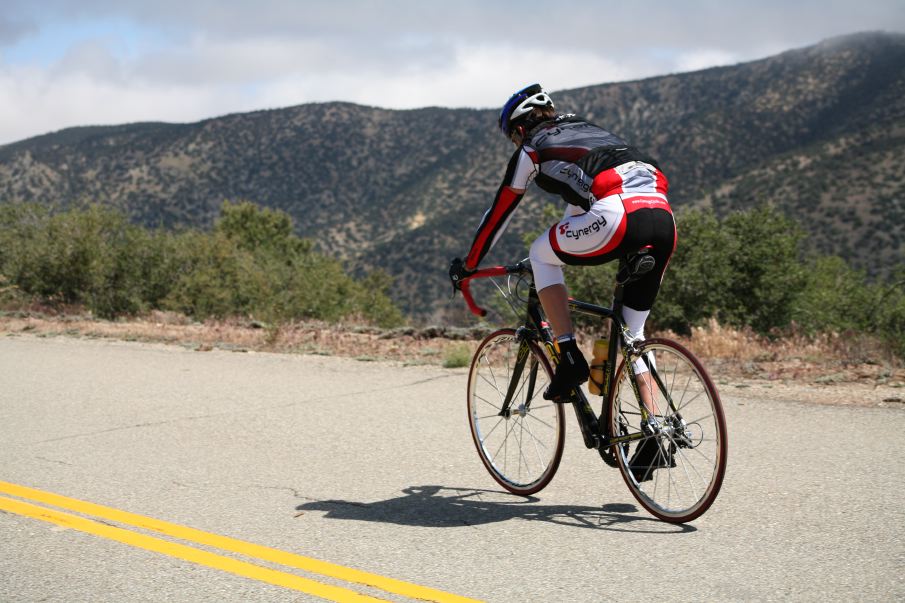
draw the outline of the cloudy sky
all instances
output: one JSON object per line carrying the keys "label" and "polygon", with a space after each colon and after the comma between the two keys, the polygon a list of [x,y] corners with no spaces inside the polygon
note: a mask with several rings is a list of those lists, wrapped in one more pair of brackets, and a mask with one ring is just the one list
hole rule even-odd
{"label": "cloudy sky", "polygon": [[454,0],[371,0],[260,0],[245,2],[225,0],[2,0],[0,14],[0,145],[69,126],[147,121],[189,122],[228,113],[289,106],[314,101],[342,100],[391,108],[408,108],[434,105],[454,107],[497,107],[517,88],[537,80],[552,91],[599,83],[628,80],[756,59],[838,35],[869,30],[905,32],[905,0],[650,0],[638,3],[597,0]]}

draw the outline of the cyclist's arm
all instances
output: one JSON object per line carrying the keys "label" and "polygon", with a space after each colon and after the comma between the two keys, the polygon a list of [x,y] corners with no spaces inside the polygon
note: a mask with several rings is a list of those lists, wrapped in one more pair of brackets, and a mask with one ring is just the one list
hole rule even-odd
{"label": "cyclist's arm", "polygon": [[491,206],[484,215],[476,233],[469,252],[465,260],[465,267],[469,270],[475,270],[482,259],[490,250],[505,230],[514,210],[524,195],[525,191],[537,172],[536,154],[522,145],[515,153],[508,164],[506,174]]}

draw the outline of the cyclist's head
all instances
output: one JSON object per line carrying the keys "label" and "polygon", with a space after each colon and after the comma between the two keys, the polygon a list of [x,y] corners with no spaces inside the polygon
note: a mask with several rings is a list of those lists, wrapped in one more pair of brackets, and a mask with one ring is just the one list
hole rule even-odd
{"label": "cyclist's head", "polygon": [[512,139],[515,134],[520,140],[528,130],[539,122],[553,117],[554,104],[549,95],[544,92],[539,84],[533,84],[513,94],[503,107],[499,119],[499,128],[505,137]]}

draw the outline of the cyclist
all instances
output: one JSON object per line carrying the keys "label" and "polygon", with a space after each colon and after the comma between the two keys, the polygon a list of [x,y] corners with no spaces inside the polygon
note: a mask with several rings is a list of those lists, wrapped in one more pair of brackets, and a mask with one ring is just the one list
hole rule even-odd
{"label": "cyclist", "polygon": [[[544,396],[555,401],[566,401],[570,391],[588,379],[589,367],[574,338],[562,265],[595,265],[623,258],[645,247],[656,263],[653,269],[638,280],[625,285],[623,319],[632,336],[642,338],[645,323],[655,299],[676,240],[675,222],[667,198],[668,182],[654,160],[619,137],[572,114],[557,114],[551,97],[536,83],[513,94],[503,107],[498,122],[501,132],[517,146],[494,200],[480,222],[467,257],[453,260],[449,270],[454,286],[475,270],[504,230],[532,180],[545,191],[559,194],[569,204],[562,219],[534,241],[529,254],[540,301],[560,347],[561,361]],[[640,360],[634,365],[643,386],[647,369]]]}

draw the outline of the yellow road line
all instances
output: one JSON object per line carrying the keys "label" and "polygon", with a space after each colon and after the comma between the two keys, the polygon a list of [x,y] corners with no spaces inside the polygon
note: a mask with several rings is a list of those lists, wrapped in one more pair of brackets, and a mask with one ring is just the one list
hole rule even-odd
{"label": "yellow road line", "polygon": [[152,531],[176,538],[217,548],[344,581],[366,585],[391,593],[411,598],[440,603],[480,603],[475,600],[438,590],[374,574],[232,538],[218,535],[112,508],[6,482],[0,481],[0,493],[2,493]]}
{"label": "yellow road line", "polygon": [[116,541],[143,549],[160,553],[241,576],[314,595],[331,601],[348,602],[372,602],[385,600],[360,594],[349,589],[324,584],[292,574],[281,572],[154,537],[107,525],[88,519],[5,497],[0,497],[0,509],[21,515],[49,522]]}

